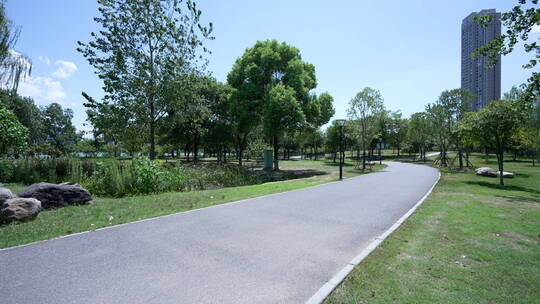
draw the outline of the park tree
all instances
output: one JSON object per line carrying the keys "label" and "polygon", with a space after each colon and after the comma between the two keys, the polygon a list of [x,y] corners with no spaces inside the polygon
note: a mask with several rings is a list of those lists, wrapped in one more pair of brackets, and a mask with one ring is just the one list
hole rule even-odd
{"label": "park tree", "polygon": [[[172,95],[170,98],[172,105],[168,111],[166,122],[162,128],[165,135],[164,140],[168,143],[178,147],[184,144],[184,151],[192,151],[194,156],[193,160],[198,162],[198,151],[211,130],[213,139],[217,140],[216,145],[223,144],[231,136],[227,133],[229,128],[228,115],[228,104],[229,88],[223,84],[219,83],[212,77],[201,75],[190,75],[192,76],[180,78],[176,83],[170,82],[175,86],[167,91]],[[224,137],[220,141],[220,136]]]}
{"label": "park tree", "polygon": [[426,148],[429,141],[431,137],[431,130],[429,118],[427,112],[418,112],[412,114],[409,120],[407,131],[407,139],[413,148],[415,148],[420,153],[420,157],[425,163],[426,157]]}
{"label": "park tree", "polygon": [[213,80],[211,87],[211,92],[208,106],[212,115],[207,123],[207,128],[208,130],[204,139],[206,147],[217,153],[218,161],[227,162],[227,154],[230,150],[230,146],[233,144],[234,140],[232,131],[232,127],[230,115],[230,97],[232,90],[228,85]]}
{"label": "park tree", "polygon": [[76,132],[76,128],[72,125],[73,111],[70,109],[63,109],[59,103],[53,103],[42,109],[43,117],[43,122],[47,137],[46,142],[53,148],[49,153],[55,156],[65,155],[72,150],[72,146],[80,139]]}
{"label": "park tree", "polygon": [[[102,144],[112,144],[117,146],[122,142],[129,139],[131,134],[128,133],[136,126],[137,132],[141,132],[139,125],[135,126],[137,122],[130,119],[132,114],[117,105],[107,102],[101,102],[93,98],[83,91],[82,96],[87,100],[83,105],[87,108],[86,112],[87,116],[87,121],[91,124],[93,131],[93,135],[95,139],[101,141]],[[140,133],[137,138],[141,139]]]}
{"label": "park tree", "polygon": [[408,120],[402,117],[402,113],[399,111],[391,112],[388,121],[388,136],[393,147],[397,148],[397,157],[400,157],[400,152],[404,142],[406,141],[407,137],[408,124]]}
{"label": "park tree", "polygon": [[324,144],[326,151],[332,154],[333,162],[336,162],[338,154],[342,145],[345,152],[348,148],[352,148],[357,145],[357,142],[353,132],[356,128],[354,124],[348,121],[343,128],[343,134],[340,133],[340,127],[334,119],[331,125],[327,127],[324,136],[325,141]]}
{"label": "park tree", "polygon": [[[286,117],[278,117],[277,113],[285,114],[275,103],[278,97],[290,103],[283,107],[290,107],[298,109],[299,113],[290,113],[286,116],[292,116],[302,120],[292,122],[287,126],[295,128],[305,124],[319,126],[327,122],[333,114],[332,99],[328,94],[322,94],[318,97],[310,91],[316,87],[315,69],[313,65],[303,61],[297,48],[272,40],[259,41],[251,48],[247,49],[241,57],[237,59],[231,71],[227,77],[228,84],[234,89],[231,99],[231,117],[240,165],[249,134],[261,123],[265,126],[265,132],[274,147],[279,147],[279,141],[281,134],[287,130],[279,126],[270,126],[269,123],[275,121],[283,121]],[[273,91],[276,86],[281,86]],[[278,111],[274,114],[272,110]],[[294,102],[289,97],[294,98]]]}
{"label": "park tree", "polygon": [[460,132],[457,132],[456,124],[463,118],[465,113],[468,112],[470,102],[474,96],[468,90],[458,89],[443,91],[436,102],[427,106],[426,110],[429,115],[436,140],[441,151],[440,156],[440,165],[444,166],[448,166],[448,157],[447,152],[453,144],[458,151],[459,167],[463,169],[463,149],[461,141]]}
{"label": "park tree", "polygon": [[533,165],[534,165],[540,151],[540,98],[529,94],[525,85],[521,85],[520,87],[514,86],[507,92],[503,95],[503,100],[524,105],[523,107],[525,118],[523,125],[512,137],[512,150],[514,150],[514,158],[518,150],[528,152],[532,159]]}
{"label": "park tree", "polygon": [[468,112],[460,124],[463,124],[463,128],[467,129],[471,137],[476,138],[487,145],[495,151],[497,157],[499,176],[500,174],[500,184],[504,186],[504,179],[503,175],[504,167],[504,152],[510,147],[512,138],[521,126],[524,118],[523,103],[518,102],[500,101],[492,101],[489,105],[476,112]]}
{"label": "park tree", "polygon": [[22,97],[11,90],[0,90],[0,103],[4,104],[7,108],[15,114],[19,122],[27,128],[29,133],[27,142],[31,153],[36,147],[44,142],[47,136],[43,125],[43,117],[41,111],[31,98],[27,97]]}
{"label": "park tree", "polygon": [[347,115],[354,125],[355,134],[357,134],[358,141],[363,152],[362,155],[362,169],[366,170],[366,152],[369,146],[378,135],[379,128],[378,119],[380,119],[380,115],[384,110],[383,98],[380,91],[367,87],[358,93],[349,103],[349,107],[347,111]]}
{"label": "park tree", "polygon": [[199,69],[198,60],[206,49],[202,47],[204,39],[211,39],[212,25],[204,26],[200,23],[201,12],[192,0],[99,0],[101,16],[93,19],[103,27],[98,33],[91,32],[93,41],[87,43],[79,42],[78,49],[95,69],[97,74],[104,83],[105,96],[102,101],[94,101],[93,109],[98,111],[111,105],[109,114],[116,115],[119,111],[122,118],[127,114],[133,122],[147,127],[150,147],[150,158],[155,158],[156,128],[168,109],[168,82]]}
{"label": "park tree", "polygon": [[335,110],[333,106],[334,99],[328,92],[324,92],[318,96],[315,93],[311,94],[308,100],[307,105],[304,110],[306,117],[306,121],[309,125],[309,127],[318,128],[323,125],[327,123],[335,113]]}
{"label": "park tree", "polygon": [[[501,17],[501,21],[506,30],[506,32],[475,51],[474,57],[485,56],[488,60],[488,67],[493,67],[498,61],[500,55],[509,55],[518,45],[523,44],[524,50],[528,53],[534,53],[530,61],[522,66],[526,69],[533,69],[537,65],[540,58],[540,37],[534,34],[535,41],[529,42],[530,34],[534,27],[540,23],[540,8],[538,8],[538,0],[517,0],[518,3],[511,11],[502,13]],[[533,72],[528,80],[526,99],[532,98],[540,92],[540,74],[537,72]],[[482,24],[487,25],[491,20],[493,16],[483,16],[476,20]]]}
{"label": "park tree", "polygon": [[15,92],[16,92],[20,81],[31,74],[32,66],[30,59],[26,56],[14,50],[14,48],[20,34],[20,27],[15,26],[12,20],[7,17],[5,10],[5,0],[0,0],[0,84],[4,87]]}
{"label": "park tree", "polygon": [[270,90],[263,108],[263,128],[264,132],[270,140],[274,151],[274,170],[279,170],[279,154],[280,142],[285,132],[296,129],[299,129],[305,120],[305,116],[299,103],[296,98],[294,89],[281,84],[277,84]]}
{"label": "park tree", "polygon": [[326,129],[325,136],[325,149],[333,155],[333,162],[336,162],[338,152],[340,152],[340,145],[341,141],[340,130],[339,131],[340,125],[339,127],[335,121]]}
{"label": "park tree", "polygon": [[527,146],[531,152],[533,163],[533,167],[535,164],[535,160],[540,161],[540,98],[536,98],[532,103],[531,109],[528,116],[526,131],[526,136]]}
{"label": "park tree", "polygon": [[17,156],[26,146],[26,140],[28,136],[28,129],[18,121],[15,115],[4,105],[0,103],[0,155],[5,156],[9,155],[13,155]]}
{"label": "park tree", "polygon": [[84,154],[86,156],[95,157],[97,153],[99,148],[96,144],[95,140],[87,138],[82,138],[81,136],[82,139],[74,146],[73,151],[76,152]]}

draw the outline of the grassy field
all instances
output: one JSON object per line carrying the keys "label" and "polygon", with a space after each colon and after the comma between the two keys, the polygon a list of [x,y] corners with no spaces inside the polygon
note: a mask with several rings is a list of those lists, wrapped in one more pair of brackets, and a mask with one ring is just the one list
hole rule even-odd
{"label": "grassy field", "polygon": [[[299,189],[337,180],[339,167],[330,161],[292,160],[280,162],[283,172],[290,177],[299,177],[285,181],[248,186],[227,188],[212,190],[185,192],[171,192],[153,195],[118,198],[104,198],[96,197],[91,204],[82,206],[73,206],[52,210],[42,211],[34,221],[23,223],[13,223],[9,225],[0,226],[0,248],[8,247],[94,229],[179,212],[275,193]],[[344,177],[348,178],[365,173],[355,169],[351,163],[346,163],[344,170]],[[17,184],[7,185],[16,194],[25,187]],[[373,170],[380,169],[385,166],[376,165]]]}
{"label": "grassy field", "polygon": [[[349,277],[335,290],[325,303],[540,303],[540,167],[532,167],[531,162],[506,162],[505,171],[517,172],[516,178],[506,180],[507,187],[500,187],[496,178],[477,177],[473,172],[453,172],[443,171],[442,179],[430,196],[408,221],[387,239],[369,257],[356,267]],[[493,158],[488,161],[475,157],[472,162],[477,166],[489,166],[496,169],[496,162]]]}

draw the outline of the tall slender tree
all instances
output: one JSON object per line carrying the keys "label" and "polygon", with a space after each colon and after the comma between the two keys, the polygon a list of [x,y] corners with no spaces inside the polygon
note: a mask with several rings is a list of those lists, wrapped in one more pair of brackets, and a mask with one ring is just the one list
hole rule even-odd
{"label": "tall slender tree", "polygon": [[378,90],[367,87],[358,93],[349,103],[349,107],[347,111],[349,119],[353,120],[358,135],[360,146],[363,152],[362,159],[362,169],[366,170],[366,156],[368,147],[378,134],[379,128],[378,120],[382,111],[384,111],[384,105],[382,95]]}
{"label": "tall slender tree", "polygon": [[80,42],[77,50],[85,56],[103,82],[106,95],[102,101],[95,103],[111,104],[117,112],[132,113],[130,119],[138,124],[144,124],[149,128],[150,157],[155,158],[156,127],[158,123],[167,112],[167,94],[168,83],[181,75],[186,75],[199,68],[198,59],[202,59],[200,50],[207,51],[203,46],[204,39],[211,39],[212,25],[204,26],[200,23],[201,12],[193,1],[189,0],[98,0],[101,16],[93,19],[103,27],[98,33],[91,32],[93,41],[86,43]]}

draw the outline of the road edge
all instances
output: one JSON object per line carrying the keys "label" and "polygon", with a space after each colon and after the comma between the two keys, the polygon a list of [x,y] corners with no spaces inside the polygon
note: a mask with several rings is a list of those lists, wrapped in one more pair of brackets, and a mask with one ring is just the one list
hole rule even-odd
{"label": "road edge", "polygon": [[441,176],[440,170],[438,173],[438,177],[432,186],[420,200],[406,213],[392,225],[392,226],[371,242],[356,256],[348,263],[335,275],[320,288],[310,299],[305,302],[307,304],[321,304],[334,290],[338,286],[339,286],[358,264],[364,260],[373,251],[391,234],[405,222],[414,212],[427,198],[431,193],[440,180]]}

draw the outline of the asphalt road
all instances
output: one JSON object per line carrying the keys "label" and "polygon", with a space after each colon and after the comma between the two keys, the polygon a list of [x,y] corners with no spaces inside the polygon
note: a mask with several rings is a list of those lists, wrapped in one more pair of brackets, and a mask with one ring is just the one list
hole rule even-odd
{"label": "asphalt road", "polygon": [[176,303],[304,303],[372,240],[387,229],[414,205],[429,189],[438,177],[437,170],[426,166],[400,163],[389,163],[388,167],[381,171],[338,182],[233,203],[76,235],[63,238],[0,251],[0,303],[10,303]]}

